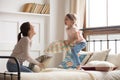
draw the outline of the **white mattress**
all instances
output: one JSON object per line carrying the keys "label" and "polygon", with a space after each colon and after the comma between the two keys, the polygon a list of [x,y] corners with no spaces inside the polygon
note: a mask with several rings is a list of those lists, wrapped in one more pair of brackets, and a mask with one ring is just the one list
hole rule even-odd
{"label": "white mattress", "polygon": [[95,71],[86,71],[92,74],[94,78],[94,80],[103,80],[105,75],[107,74],[107,72]]}
{"label": "white mattress", "polygon": [[120,80],[120,70],[116,70],[114,71],[110,71],[109,74],[108,72],[104,78],[104,80]]}
{"label": "white mattress", "polygon": [[[109,79],[112,77],[108,77],[112,75],[109,75],[113,73],[113,72],[107,72],[93,71],[87,71],[73,70],[68,70],[53,68],[49,68],[41,72],[35,73],[28,73],[22,72],[21,75],[21,80],[116,80],[120,80],[120,78],[115,78],[115,75],[114,75],[112,79]],[[120,75],[120,71],[119,71],[117,71],[117,77],[118,75],[119,77]],[[9,79],[7,78],[7,80],[11,80]],[[116,73],[115,70],[114,73],[115,73]],[[2,80],[1,77],[0,80]],[[119,72],[119,75],[118,74],[118,72]],[[17,79],[12,79],[15,80]]]}
{"label": "white mattress", "polygon": [[54,68],[50,69],[47,69],[42,72],[36,73],[22,73],[21,76],[21,80],[102,80],[100,79],[104,76],[103,72],[93,71],[87,71],[73,70],[67,70],[61,69]]}

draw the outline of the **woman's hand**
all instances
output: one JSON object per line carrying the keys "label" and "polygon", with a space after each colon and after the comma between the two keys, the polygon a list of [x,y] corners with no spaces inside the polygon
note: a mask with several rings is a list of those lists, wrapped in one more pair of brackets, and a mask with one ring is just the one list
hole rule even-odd
{"label": "woman's hand", "polygon": [[45,69],[45,67],[43,63],[39,63],[39,65],[38,65],[41,69]]}

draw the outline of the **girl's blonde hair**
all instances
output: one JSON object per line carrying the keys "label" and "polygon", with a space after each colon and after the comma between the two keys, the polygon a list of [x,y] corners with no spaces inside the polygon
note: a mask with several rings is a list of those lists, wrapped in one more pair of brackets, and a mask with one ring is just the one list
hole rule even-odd
{"label": "girl's blonde hair", "polygon": [[67,17],[74,22],[74,24],[78,25],[76,24],[77,22],[77,18],[76,14],[69,13],[65,15],[67,16]]}

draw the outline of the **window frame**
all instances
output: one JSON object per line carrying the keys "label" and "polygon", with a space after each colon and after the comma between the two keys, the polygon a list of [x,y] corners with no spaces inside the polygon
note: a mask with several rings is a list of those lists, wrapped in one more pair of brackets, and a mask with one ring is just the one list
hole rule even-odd
{"label": "window frame", "polygon": [[87,8],[86,10],[87,6],[86,8],[86,1],[85,4],[85,6],[84,10],[85,8],[84,17],[83,29],[81,30],[83,30],[83,34],[85,38],[90,35],[97,35],[110,34],[119,34],[120,32],[120,25],[109,26],[95,27],[91,28],[93,27],[89,28],[87,27],[86,24],[86,15],[87,17],[86,12]]}

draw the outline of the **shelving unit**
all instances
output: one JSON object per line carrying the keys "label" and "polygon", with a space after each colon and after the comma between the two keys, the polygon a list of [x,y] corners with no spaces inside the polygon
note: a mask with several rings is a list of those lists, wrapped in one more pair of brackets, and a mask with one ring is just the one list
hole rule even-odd
{"label": "shelving unit", "polygon": [[[35,26],[35,30],[36,34],[32,39],[33,39],[32,42],[31,50],[30,55],[34,58],[35,58],[41,55],[42,51],[43,50],[44,50],[45,46],[47,43],[46,44],[47,39],[46,35],[48,34],[47,31],[48,33],[47,29],[49,29],[50,25],[50,18],[51,14],[42,14],[34,13],[22,12],[22,6],[27,3],[32,3],[36,2],[37,3],[41,3],[41,0],[36,0],[38,1],[32,0],[26,0],[22,1],[22,0],[18,2],[17,0],[11,0],[11,2],[6,4],[7,0],[1,0],[0,7],[0,37],[1,35],[0,42],[0,55],[10,55],[13,49],[15,44],[16,44],[17,39],[16,35],[17,36],[19,32],[19,28],[22,23],[27,21],[31,22],[32,25]],[[49,5],[51,1],[48,0]],[[29,63],[25,62],[26,65],[29,65],[27,64]],[[5,67],[1,68],[4,70]]]}
{"label": "shelving unit", "polygon": [[6,11],[0,11],[1,14],[14,14],[23,15],[36,16],[40,16],[49,17],[51,15],[49,14],[42,14],[32,13],[22,12],[18,12]]}
{"label": "shelving unit", "polygon": [[[45,0],[19,0],[21,1],[15,0],[10,0],[8,3],[8,0],[0,0],[0,37],[1,35],[0,42],[0,55],[10,55],[11,52],[13,48],[15,43],[16,43],[16,35],[18,34],[20,25],[25,21],[30,21],[34,25],[36,29],[35,30],[37,31],[35,36],[33,37],[34,39],[32,45],[31,52],[32,50],[31,54],[34,58],[42,54],[45,54],[40,50],[42,50],[49,45],[52,41],[59,40],[63,39],[64,37],[64,17],[65,13],[68,13],[70,9],[69,10],[70,4],[70,0],[47,0],[50,5],[50,10],[49,14],[39,14],[33,13],[21,12],[23,8],[22,7],[24,4],[29,3],[34,3],[43,4]],[[57,66],[56,59],[57,58],[53,58],[52,62],[50,62],[50,67],[54,67]],[[6,67],[1,68],[2,69]],[[58,59],[59,61],[59,58]],[[3,64],[0,64],[1,65]]]}
{"label": "shelving unit", "polygon": [[[15,0],[11,0],[8,4],[7,2],[6,4],[7,0],[1,0],[0,7],[0,14],[9,14],[22,15],[36,16],[40,16],[41,18],[41,16],[45,17],[49,17],[51,15],[49,14],[41,14],[34,12],[36,13],[22,12],[25,7],[24,5],[28,3],[39,4],[49,4],[50,6],[51,0],[23,0],[19,1]],[[38,10],[38,5],[33,5],[32,6],[31,10],[33,11],[35,9],[35,11]],[[33,7],[35,6],[35,8]],[[46,9],[46,6],[45,7]]]}

